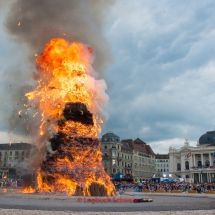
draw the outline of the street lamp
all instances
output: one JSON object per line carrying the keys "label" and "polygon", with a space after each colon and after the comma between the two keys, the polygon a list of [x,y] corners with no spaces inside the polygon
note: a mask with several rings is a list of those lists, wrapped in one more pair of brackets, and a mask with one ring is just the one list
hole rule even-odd
{"label": "street lamp", "polygon": [[172,174],[169,174],[169,177],[172,177]]}
{"label": "street lamp", "polygon": [[166,176],[166,174],[163,174],[164,179]]}

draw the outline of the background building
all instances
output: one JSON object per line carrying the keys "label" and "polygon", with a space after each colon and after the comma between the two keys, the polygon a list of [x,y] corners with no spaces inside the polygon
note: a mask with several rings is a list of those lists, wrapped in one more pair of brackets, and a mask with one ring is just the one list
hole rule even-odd
{"label": "background building", "polygon": [[123,176],[125,178],[133,180],[132,179],[132,158],[133,152],[129,145],[125,143],[121,143],[119,137],[113,133],[112,132],[108,132],[102,136],[101,143],[101,148],[103,161],[103,165],[108,175],[112,177],[119,171]]}
{"label": "background building", "polygon": [[155,174],[155,155],[153,151],[150,146],[145,143],[145,142],[138,138],[134,142],[132,139],[128,139],[120,141],[120,137],[111,132],[108,132],[102,136],[101,141],[101,149],[103,156],[103,164],[106,171],[112,178],[119,170],[122,175],[122,178],[129,180],[138,179],[146,180],[151,179],[152,175]]}
{"label": "background building", "polygon": [[172,176],[169,172],[169,155],[167,154],[156,154],[155,157],[155,165],[156,173],[155,177],[164,177],[171,178]]}
{"label": "background building", "polygon": [[[3,176],[13,179],[18,179],[20,176],[21,171],[24,172],[25,170],[25,168],[27,168],[29,164],[29,160],[30,152],[32,148],[36,148],[32,145],[27,143],[14,143],[10,144],[0,144],[0,178],[5,177]],[[20,165],[24,163],[26,164],[24,165]]]}
{"label": "background building", "polygon": [[170,164],[170,172],[173,176],[178,175],[186,181],[195,182],[215,182],[215,131],[210,131],[200,137],[197,146],[195,147],[190,146],[188,140],[186,139],[183,147],[176,149],[171,147],[169,148]]}

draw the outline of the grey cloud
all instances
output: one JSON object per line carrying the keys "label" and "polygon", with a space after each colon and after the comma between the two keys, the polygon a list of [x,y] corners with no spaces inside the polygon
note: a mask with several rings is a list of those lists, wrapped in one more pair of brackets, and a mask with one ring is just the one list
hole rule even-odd
{"label": "grey cloud", "polygon": [[[126,5],[121,1],[117,3],[118,9],[114,8],[113,15],[115,22],[108,34],[110,43],[113,44],[117,65],[112,66],[109,73],[116,85],[109,90],[110,98],[110,102],[107,110],[110,114],[110,118],[108,122],[108,127],[115,131],[121,138],[136,138],[138,134],[143,140],[152,142],[160,140],[188,137],[195,141],[207,130],[213,129],[214,116],[212,115],[214,104],[213,99],[214,95],[213,88],[214,83],[212,71],[210,75],[205,69],[212,62],[214,62],[214,48],[215,44],[214,39],[214,22],[215,16],[213,12],[215,5],[213,1],[203,2],[198,2],[190,1],[189,4],[184,1],[174,4],[170,1],[154,2],[144,1],[140,1],[136,4],[130,4]],[[165,86],[169,86],[170,82],[173,86],[172,89],[164,91]],[[147,127],[151,128],[147,130],[141,131],[142,127]],[[203,71],[200,76],[198,70]],[[120,13],[118,8],[123,8]],[[214,65],[211,70],[215,70]],[[208,78],[212,78],[210,83]],[[191,12],[189,8],[193,8]],[[135,14],[131,13],[135,10]],[[175,79],[173,83],[171,79]]]}

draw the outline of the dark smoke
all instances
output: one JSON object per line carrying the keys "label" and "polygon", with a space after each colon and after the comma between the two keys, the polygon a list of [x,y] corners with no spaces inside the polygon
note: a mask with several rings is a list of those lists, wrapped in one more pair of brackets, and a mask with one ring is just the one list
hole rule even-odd
{"label": "dark smoke", "polygon": [[[40,55],[47,43],[53,38],[59,37],[64,38],[70,42],[77,41],[88,45],[93,48],[94,54],[96,57],[93,67],[101,76],[105,68],[112,60],[109,45],[104,35],[105,19],[108,15],[108,11],[113,4],[115,0],[42,0],[15,0],[8,2],[12,4],[5,21],[5,26],[8,32],[12,37],[13,41],[22,46],[21,47],[19,54],[24,56],[21,64],[25,69],[19,72],[14,69],[10,69],[10,72],[6,75],[10,78],[5,82],[14,89],[14,82],[16,86],[16,90],[12,93],[8,95],[11,99],[11,104],[10,108],[13,107],[12,114],[8,117],[11,130],[10,132],[25,136],[28,134],[36,133],[35,129],[38,125],[38,120],[30,118],[26,116],[21,119],[18,115],[18,111],[23,109],[22,116],[24,116],[24,109],[23,104],[27,102],[25,98],[26,89],[32,88],[32,84],[30,78],[29,78],[32,73],[32,65],[34,65],[37,58],[35,54]],[[26,130],[27,124],[30,124],[27,132]],[[25,123],[29,120],[34,121],[32,122]],[[29,81],[25,81],[28,76]],[[23,62],[27,63],[23,66]],[[33,127],[30,125],[36,125]]]}
{"label": "dark smoke", "polygon": [[[13,35],[16,42],[27,44],[30,49],[30,53],[32,57],[32,60],[35,60],[34,55],[35,53],[39,54],[43,51],[45,44],[49,42],[52,38],[63,37],[71,42],[76,41],[86,44],[93,48],[96,58],[94,67],[97,72],[103,72],[105,66],[110,63],[111,57],[109,45],[103,33],[104,23],[105,19],[108,15],[108,10],[115,0],[47,0],[18,0],[13,3],[5,23],[7,29],[10,34]],[[20,26],[17,25],[20,21]]]}

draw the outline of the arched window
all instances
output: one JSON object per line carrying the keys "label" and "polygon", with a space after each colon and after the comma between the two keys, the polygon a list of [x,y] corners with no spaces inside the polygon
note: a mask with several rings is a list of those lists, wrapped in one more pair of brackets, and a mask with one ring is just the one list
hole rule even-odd
{"label": "arched window", "polygon": [[188,170],[189,170],[189,162],[187,160],[185,163],[185,169]]}
{"label": "arched window", "polygon": [[181,169],[181,164],[179,162],[177,165],[177,170],[180,171]]}
{"label": "arched window", "polygon": [[210,164],[209,160],[206,160],[205,162],[205,166],[208,167],[210,166]]}
{"label": "arched window", "polygon": [[197,162],[198,167],[202,167],[202,162],[200,161]]}

